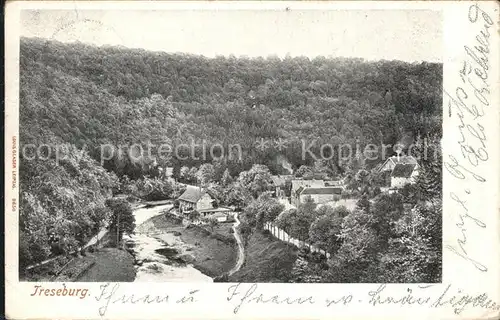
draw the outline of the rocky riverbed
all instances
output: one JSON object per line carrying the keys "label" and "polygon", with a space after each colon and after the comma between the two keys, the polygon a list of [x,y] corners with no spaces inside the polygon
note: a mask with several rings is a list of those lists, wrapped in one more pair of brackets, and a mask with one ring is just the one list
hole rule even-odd
{"label": "rocky riverbed", "polygon": [[172,222],[170,229],[162,228],[157,228],[154,221],[164,214],[161,213],[168,209],[168,206],[158,206],[160,207],[143,208],[137,209],[133,212],[136,217],[136,226],[135,234],[128,236],[124,236],[124,242],[127,249],[135,258],[136,275],[135,282],[213,282],[212,278],[204,274],[193,266],[197,258],[191,253],[193,250],[193,246],[184,242],[180,237],[182,226],[178,226]]}

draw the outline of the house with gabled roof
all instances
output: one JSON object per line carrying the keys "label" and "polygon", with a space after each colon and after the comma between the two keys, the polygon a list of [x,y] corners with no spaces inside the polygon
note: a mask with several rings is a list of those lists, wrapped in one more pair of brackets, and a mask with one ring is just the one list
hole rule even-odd
{"label": "house with gabled roof", "polygon": [[383,178],[385,186],[389,186],[392,184],[391,179],[392,173],[396,165],[400,164],[404,165],[405,164],[410,164],[415,165],[415,170],[418,170],[418,164],[416,159],[412,156],[394,156],[387,158],[384,162],[380,164],[375,168],[375,172],[377,172],[381,174]]}
{"label": "house with gabled roof", "polygon": [[215,199],[210,193],[210,192],[202,188],[195,186],[188,185],[186,189],[178,199],[179,203],[179,210],[181,213],[188,214],[194,210],[198,211],[200,213],[200,217],[205,218],[214,217],[220,222],[226,221],[228,217],[234,213],[233,209],[225,207],[221,207],[214,205]]}
{"label": "house with gabled roof", "polygon": [[291,189],[292,195],[293,196],[300,187],[324,187],[325,185],[324,181],[322,180],[308,180],[296,179],[291,181],[292,185]]}
{"label": "house with gabled roof", "polygon": [[311,198],[316,204],[321,204],[329,202],[334,201],[340,197],[342,193],[343,189],[342,187],[300,187],[297,191],[296,203],[294,204],[297,206],[307,201],[307,198]]}
{"label": "house with gabled roof", "polygon": [[401,188],[408,184],[414,183],[416,178],[418,175],[418,164],[404,163],[406,164],[396,164],[391,174],[391,188]]}
{"label": "house with gabled roof", "polygon": [[[297,180],[292,180],[291,193],[291,202],[292,204],[296,204],[300,203],[300,193],[303,189],[308,187],[310,188],[314,188],[325,187],[324,181],[322,180],[307,180],[295,179]],[[298,192],[299,190],[300,188],[300,192]]]}
{"label": "house with gabled roof", "polygon": [[379,172],[384,172],[388,171],[392,172],[394,168],[397,164],[413,164],[418,165],[417,160],[412,156],[393,156],[388,158],[377,168],[378,173]]}
{"label": "house with gabled roof", "polygon": [[207,191],[201,188],[196,186],[192,186],[188,185],[185,191],[181,195],[178,199],[179,203],[179,210],[182,212],[193,210],[201,211],[200,210],[210,209],[214,207],[213,205],[214,199]]}

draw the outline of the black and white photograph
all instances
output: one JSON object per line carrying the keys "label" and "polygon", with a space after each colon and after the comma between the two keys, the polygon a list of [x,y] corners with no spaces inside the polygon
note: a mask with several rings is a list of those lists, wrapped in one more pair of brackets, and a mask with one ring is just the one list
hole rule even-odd
{"label": "black and white photograph", "polygon": [[121,10],[115,9],[74,10],[24,9],[20,14],[18,175],[19,193],[18,275],[21,282],[134,282],[157,283],[182,282],[283,283],[442,283],[443,219],[442,164],[443,106],[443,16],[440,10],[299,10],[254,10],[251,26],[242,22],[249,11],[225,10]]}

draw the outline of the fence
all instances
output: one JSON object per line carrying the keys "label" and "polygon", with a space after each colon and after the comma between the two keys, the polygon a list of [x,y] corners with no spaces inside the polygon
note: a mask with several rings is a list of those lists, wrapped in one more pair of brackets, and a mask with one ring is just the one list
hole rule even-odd
{"label": "fence", "polygon": [[272,223],[268,222],[264,224],[264,229],[267,230],[277,238],[282,241],[290,243],[298,247],[298,248],[303,247],[308,247],[311,252],[317,252],[324,255],[329,259],[331,254],[326,251],[308,243],[294,238],[290,236],[283,230],[279,228]]}

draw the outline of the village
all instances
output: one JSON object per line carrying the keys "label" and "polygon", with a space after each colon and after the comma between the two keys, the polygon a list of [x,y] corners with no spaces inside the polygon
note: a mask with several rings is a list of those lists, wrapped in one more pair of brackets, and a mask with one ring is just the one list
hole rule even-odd
{"label": "village", "polygon": [[[284,210],[296,209],[301,205],[312,201],[318,206],[328,206],[332,208],[343,206],[351,211],[355,209],[360,197],[354,197],[351,192],[347,192],[348,182],[346,177],[336,180],[329,179],[324,173],[318,173],[310,172],[310,174],[299,177],[293,174],[281,175],[270,175],[267,184],[267,190],[262,191],[268,193],[283,206]],[[213,191],[218,182],[191,184],[187,184],[177,181],[172,177],[174,169],[173,167],[167,167],[161,170],[163,177],[181,189],[180,196],[174,199],[174,206],[169,212],[187,219],[193,224],[205,225],[228,222],[234,222],[235,213],[242,211],[243,207],[220,202],[220,195]],[[405,186],[415,184],[419,170],[419,166],[414,156],[401,156],[397,155],[389,157],[372,169],[372,173],[382,179],[379,192],[396,193]]]}

